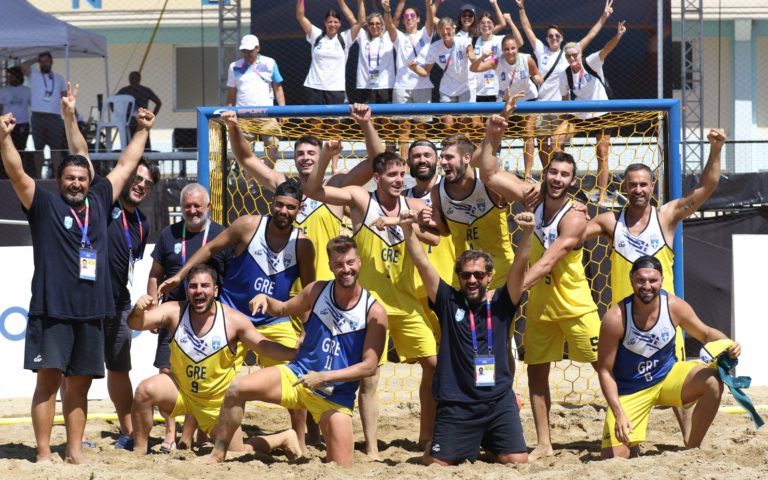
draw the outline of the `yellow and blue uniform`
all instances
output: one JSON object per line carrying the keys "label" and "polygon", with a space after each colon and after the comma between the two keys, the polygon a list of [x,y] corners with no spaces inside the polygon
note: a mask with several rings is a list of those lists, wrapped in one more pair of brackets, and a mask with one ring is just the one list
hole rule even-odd
{"label": "yellow and blue uniform", "polygon": [[[691,370],[704,363],[697,361],[683,362],[676,359],[676,328],[669,312],[667,291],[661,289],[659,296],[660,304],[658,320],[650,329],[642,330],[635,325],[633,314],[633,296],[626,297],[621,303],[625,316],[625,333],[618,347],[612,374],[616,382],[622,409],[634,428],[628,435],[632,447],[645,439],[650,412],[655,405],[678,407],[682,406],[682,389],[686,378]],[[615,436],[615,418],[611,409],[608,409],[604,425],[602,444],[602,448],[623,445]]]}
{"label": "yellow and blue uniform", "polygon": [[[558,361],[563,358],[563,344],[565,339],[569,343],[569,359],[580,362],[593,362],[597,360],[597,344],[600,326],[600,321],[582,263],[583,247],[579,247],[569,252],[555,264],[550,272],[530,289],[526,310],[526,331],[524,335],[524,343],[526,347],[526,364],[538,364]],[[555,215],[549,222],[545,222],[544,215],[545,207],[543,201],[535,210],[535,227],[531,250],[531,265],[540,260],[546,251],[559,237],[559,224],[573,206],[570,199]]]}
{"label": "yellow and blue uniform", "polygon": [[188,303],[184,308],[182,316],[170,344],[170,356],[171,374],[179,391],[175,405],[171,415],[193,414],[197,420],[200,429],[209,434],[218,422],[220,409],[225,394],[230,384],[236,375],[243,359],[244,351],[240,343],[233,345],[228,342],[223,306],[218,301],[214,304],[216,311],[212,327],[202,336],[196,335],[190,321]]}
{"label": "yellow and blue uniform", "polygon": [[[492,289],[500,288],[505,285],[509,270],[514,260],[514,256],[509,228],[507,209],[506,205],[495,205],[486,187],[479,179],[479,173],[475,171],[475,183],[472,191],[465,199],[454,199],[450,197],[445,188],[445,179],[440,179],[439,190],[442,213],[446,220],[450,230],[457,257],[465,251],[471,249],[481,249],[490,255],[494,261],[494,270],[493,279],[487,288]],[[457,281],[452,284],[457,287]]]}
{"label": "yellow and blue uniform", "polygon": [[362,362],[367,328],[368,314],[375,300],[368,290],[362,289],[359,299],[355,306],[347,310],[342,309],[335,301],[334,287],[335,282],[331,281],[326,283],[322,291],[316,300],[305,325],[306,337],[294,360],[284,366],[280,366],[282,391],[280,404],[289,409],[306,408],[318,423],[325,411],[334,410],[351,416],[360,381],[340,382],[331,382],[325,387],[331,387],[333,391],[310,390],[303,386],[292,387],[300,377],[312,371],[320,372],[343,369]]}
{"label": "yellow and blue uniform", "polygon": [[[275,317],[265,312],[251,313],[249,305],[250,300],[259,293],[284,302],[289,300],[291,287],[299,276],[298,242],[300,230],[293,226],[286,244],[278,251],[274,251],[270,248],[266,236],[267,226],[271,216],[262,216],[255,232],[246,249],[239,255],[230,260],[225,278],[222,283],[221,299],[223,303],[239,311],[248,317],[260,333],[270,339],[289,347],[295,347],[298,336],[287,317]],[[261,355],[260,362],[263,367],[284,363]]]}
{"label": "yellow and blue uniform", "polygon": [[[429,323],[428,316],[424,310],[424,302],[418,297],[416,280],[418,276],[413,263],[406,251],[403,230],[398,226],[387,227],[383,232],[372,225],[376,219],[385,215],[380,205],[375,192],[371,192],[363,223],[353,237],[356,241],[360,257],[366,260],[360,270],[359,277],[360,284],[371,292],[385,309],[388,317],[389,329],[397,351],[402,361],[413,361],[423,357],[434,356],[437,352],[435,335]],[[409,208],[406,199],[402,195],[399,199],[399,211]]]}

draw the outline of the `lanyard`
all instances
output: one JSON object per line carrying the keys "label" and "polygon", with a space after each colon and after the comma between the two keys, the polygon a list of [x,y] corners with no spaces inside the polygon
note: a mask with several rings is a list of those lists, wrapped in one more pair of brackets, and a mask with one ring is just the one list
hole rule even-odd
{"label": "lanyard", "polygon": [[[412,46],[414,59],[417,58],[417,50],[416,46],[421,44],[422,43],[421,39],[417,42],[415,44],[410,33],[407,36],[409,42]],[[417,34],[421,36],[421,35],[422,34],[418,33]]]}
{"label": "lanyard", "polygon": [[[118,200],[118,204],[121,210],[123,227],[124,232],[128,248],[132,257],[133,247],[128,224],[126,212],[119,199]],[[139,241],[141,245],[143,238],[143,226],[141,220],[140,215],[137,210],[135,214],[138,222],[139,230]],[[142,257],[139,257],[138,260],[142,260]]]}
{"label": "lanyard", "polygon": [[[383,41],[382,37],[379,37],[378,49],[376,55],[376,66],[378,67],[380,64],[380,55]],[[371,57],[371,46],[372,42],[370,40],[367,44],[367,59],[369,68],[372,68]]]}
{"label": "lanyard", "polygon": [[516,73],[518,70],[520,62],[520,55],[518,54],[517,53],[515,63],[511,74],[508,89],[508,93],[511,94],[512,92],[512,85],[515,80],[516,76]]}
{"label": "lanyard", "polygon": [[[44,86],[45,96],[48,97],[52,95],[55,88],[55,79],[52,73],[46,74],[48,75],[44,74],[41,73],[44,84]],[[52,82],[51,88],[49,91],[47,85],[46,76],[49,76]]]}
{"label": "lanyard", "polygon": [[[492,347],[493,343],[492,334],[491,305],[489,300],[486,300],[487,337],[488,335],[487,346],[489,355],[493,355],[493,351]],[[472,309],[465,298],[465,304],[469,312],[470,326],[472,336],[473,350],[476,357],[478,353],[478,346],[476,328],[474,314]]]}
{"label": "lanyard", "polygon": [[448,56],[444,70],[445,71],[447,72],[451,62],[456,45],[455,39],[454,38],[454,42],[448,55]]}
{"label": "lanyard", "polygon": [[75,210],[70,207],[72,213],[76,222],[82,233],[81,246],[86,247],[84,246],[90,247],[91,245],[90,241],[88,237],[89,217],[89,203],[88,198],[85,198],[85,223],[83,224],[80,220]]}
{"label": "lanyard", "polygon": [[269,85],[273,84],[272,83],[271,78],[271,75],[269,79],[264,78],[260,72],[259,73],[258,67],[260,58],[260,54],[257,58],[256,63],[251,66],[250,67],[256,75],[258,77],[263,81]]}
{"label": "lanyard", "polygon": [[582,87],[582,83],[584,76],[584,70],[583,65],[582,67],[579,71],[579,76],[578,81],[579,79],[578,89],[580,90]]}
{"label": "lanyard", "polygon": [[[181,250],[182,262],[182,266],[186,264],[186,222],[184,222],[182,229],[182,243]],[[207,220],[205,228],[204,235],[201,246],[204,246],[207,242],[210,224],[210,220]]]}

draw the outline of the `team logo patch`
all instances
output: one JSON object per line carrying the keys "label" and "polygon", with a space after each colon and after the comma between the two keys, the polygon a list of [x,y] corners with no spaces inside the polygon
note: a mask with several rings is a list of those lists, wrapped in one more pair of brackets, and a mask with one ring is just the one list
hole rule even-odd
{"label": "team logo patch", "polygon": [[70,229],[72,226],[74,221],[72,217],[68,216],[65,216],[63,220],[64,225],[66,229]]}
{"label": "team logo patch", "polygon": [[112,212],[112,217],[113,219],[117,219],[120,217],[121,211],[119,208],[120,207],[115,207]]}
{"label": "team logo patch", "polygon": [[618,246],[618,248],[624,248],[626,245],[627,244],[623,241],[619,241]]}
{"label": "team logo patch", "polygon": [[287,267],[291,265],[293,260],[292,255],[286,253],[285,255],[284,253],[283,263],[285,267]]}
{"label": "team logo patch", "polygon": [[440,450],[440,445],[436,443],[434,445],[433,443],[431,450],[434,452],[439,452]]}
{"label": "team logo patch", "polygon": [[456,312],[455,317],[455,321],[457,322],[461,322],[465,317],[465,311],[460,309],[459,308]]}
{"label": "team logo patch", "polygon": [[181,252],[181,243],[177,243],[175,244],[174,245],[174,253],[176,254],[180,254]]}
{"label": "team logo patch", "polygon": [[663,342],[667,342],[668,341],[670,337],[670,333],[668,329],[664,328],[661,333],[661,338]]}
{"label": "team logo patch", "polygon": [[218,350],[221,346],[221,338],[217,336],[213,337],[211,344],[213,350]]}
{"label": "team logo patch", "polygon": [[659,246],[659,238],[658,236],[654,234],[655,235],[651,235],[650,239],[650,243],[652,248],[655,249]]}
{"label": "team logo patch", "polygon": [[481,212],[485,212],[486,208],[486,203],[484,199],[479,199],[476,204],[477,205],[477,209]]}
{"label": "team logo patch", "polygon": [[549,232],[548,236],[548,240],[549,244],[553,244],[556,239],[556,233],[554,232]]}
{"label": "team logo patch", "polygon": [[444,55],[439,55],[439,62],[442,63],[446,63],[446,60],[447,56],[443,54]]}

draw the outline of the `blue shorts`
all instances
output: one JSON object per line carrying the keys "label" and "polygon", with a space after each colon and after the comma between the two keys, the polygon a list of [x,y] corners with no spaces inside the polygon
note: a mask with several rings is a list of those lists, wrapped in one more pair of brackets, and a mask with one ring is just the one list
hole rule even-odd
{"label": "blue shorts", "polygon": [[515,394],[511,389],[495,401],[470,403],[456,402],[438,402],[437,405],[433,436],[429,453],[433,457],[444,461],[459,462],[466,460],[473,462],[477,459],[481,447],[495,455],[528,452],[524,436]]}

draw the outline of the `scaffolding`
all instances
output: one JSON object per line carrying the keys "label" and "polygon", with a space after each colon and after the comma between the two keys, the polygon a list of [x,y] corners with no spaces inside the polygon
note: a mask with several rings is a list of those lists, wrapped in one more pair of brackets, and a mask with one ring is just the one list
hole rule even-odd
{"label": "scaffolding", "polygon": [[241,0],[218,0],[218,7],[219,16],[218,21],[219,32],[218,40],[218,70],[219,74],[218,91],[218,99],[219,105],[226,105],[227,93],[227,77],[229,64],[236,60],[237,47],[241,36]]}
{"label": "scaffolding", "polygon": [[704,28],[702,0],[681,0],[682,4],[681,13],[681,46],[682,132],[682,160],[684,167],[684,174],[697,173],[703,168],[704,153],[703,142],[704,138],[703,127],[703,104],[702,100],[703,88],[703,44]]}

